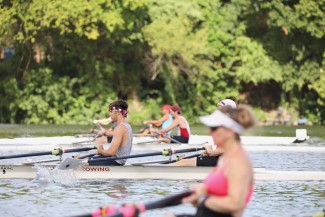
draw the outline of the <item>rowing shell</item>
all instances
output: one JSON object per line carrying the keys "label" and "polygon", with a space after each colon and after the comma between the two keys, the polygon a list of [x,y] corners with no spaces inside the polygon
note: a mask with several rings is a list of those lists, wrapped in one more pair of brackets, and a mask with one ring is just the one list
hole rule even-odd
{"label": "rowing shell", "polygon": [[[0,179],[33,179],[40,175],[40,171],[47,169],[47,175],[51,175],[57,177],[60,175],[72,174],[74,178],[79,179],[155,179],[178,180],[203,180],[212,169],[212,167],[187,167],[165,166],[158,165],[152,166],[134,166],[130,165],[124,166],[91,166],[83,165],[73,170],[59,170],[54,167],[56,166],[43,166],[13,165],[2,165],[1,167]],[[309,171],[278,171],[268,170],[261,168],[256,168],[254,171],[255,180],[325,180],[325,172]]]}
{"label": "rowing shell", "polygon": [[[243,146],[246,151],[253,152],[266,152],[270,151],[275,152],[325,152],[325,147],[323,146],[280,146],[254,145],[245,145]],[[163,144],[147,143],[145,144],[133,144],[132,149],[134,151],[159,151],[165,149],[171,149],[173,150],[189,148],[197,148],[207,145],[205,144],[181,144],[183,145],[172,143],[174,144]],[[105,144],[104,147],[107,148],[109,147],[109,144]]]}
{"label": "rowing shell", "polygon": [[[244,149],[249,152],[307,152],[325,152],[325,146],[311,146],[307,145],[301,146],[294,146],[289,145],[285,146],[275,145],[243,145]],[[203,143],[199,144],[181,144],[183,145],[172,143],[174,144],[168,144],[162,143],[158,144],[152,143],[147,143],[143,144],[132,144],[132,151],[160,151],[166,149],[170,149],[175,150],[189,148],[198,148],[203,146],[208,145],[208,143],[204,144]],[[86,143],[81,145],[59,145],[51,147],[46,146],[32,145],[26,145],[18,146],[12,145],[0,146],[0,152],[19,151],[21,152],[26,151],[43,151],[56,148],[61,148],[65,149],[70,148],[87,147],[93,145],[93,143]],[[104,144],[104,148],[109,148],[109,144]]]}
{"label": "rowing shell", "polygon": [[[53,145],[51,146],[58,145],[69,145],[78,144],[83,142],[88,143],[93,141],[94,137],[85,137],[63,136],[57,137],[32,137],[22,138],[4,139],[0,139],[0,146],[17,145],[25,146],[28,145],[35,146],[39,146],[43,145],[46,146]],[[288,145],[294,143],[303,142],[310,138],[307,135],[307,131],[304,129],[296,129],[296,137],[274,137],[252,136],[241,136],[241,140],[244,145]],[[189,144],[196,144],[204,142],[209,142],[207,143],[213,144],[211,136],[205,135],[192,135],[191,134]],[[133,143],[135,144],[148,141],[154,141],[155,138],[148,136],[133,136]]]}

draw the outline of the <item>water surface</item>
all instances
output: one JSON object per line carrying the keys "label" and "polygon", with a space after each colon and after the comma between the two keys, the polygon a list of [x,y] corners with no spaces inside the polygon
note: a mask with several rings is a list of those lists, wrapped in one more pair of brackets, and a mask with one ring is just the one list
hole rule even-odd
{"label": "water surface", "polygon": [[[28,180],[21,179],[11,180],[0,180],[0,204],[1,216],[21,217],[44,216],[60,217],[65,216],[71,216],[89,213],[98,207],[105,205],[120,205],[124,203],[150,202],[188,189],[200,181],[144,180],[76,180],[71,177],[62,176],[54,183],[46,179]],[[315,213],[325,208],[325,180],[320,181],[256,181],[253,197],[246,210],[244,217],[259,216],[275,217],[282,216],[311,216]],[[310,152],[249,152],[255,167],[262,167],[277,170],[302,170],[325,171],[325,158],[324,153]],[[0,125],[0,137],[47,136],[72,135],[82,133],[87,133],[91,126],[39,126],[17,125]],[[287,127],[276,126],[272,127],[260,127],[246,133],[246,135],[267,136],[295,136],[295,127]],[[325,127],[308,127],[308,133],[312,138],[305,143],[296,145],[308,145],[325,147]],[[160,216],[169,213],[194,213],[194,209],[191,205],[187,204],[170,208],[151,211],[140,215],[145,217]],[[194,126],[191,131],[196,134],[205,134],[206,128],[199,126]],[[7,160],[0,163],[10,163],[23,161],[21,158],[14,161]]]}

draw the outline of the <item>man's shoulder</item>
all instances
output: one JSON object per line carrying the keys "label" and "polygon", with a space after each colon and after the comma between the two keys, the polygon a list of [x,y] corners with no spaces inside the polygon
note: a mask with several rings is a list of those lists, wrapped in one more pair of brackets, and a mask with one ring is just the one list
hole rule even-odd
{"label": "man's shoulder", "polygon": [[133,128],[132,127],[128,122],[124,122],[119,124],[116,126],[116,129],[123,130],[127,130],[127,127]]}

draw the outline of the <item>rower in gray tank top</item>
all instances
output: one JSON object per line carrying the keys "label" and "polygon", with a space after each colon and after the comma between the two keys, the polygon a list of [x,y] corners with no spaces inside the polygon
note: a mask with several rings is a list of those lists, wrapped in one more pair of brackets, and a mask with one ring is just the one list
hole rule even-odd
{"label": "rower in gray tank top", "polygon": [[[133,138],[132,133],[132,129],[129,123],[125,122],[124,122],[120,124],[123,124],[121,125],[125,126],[128,132],[128,143],[126,145],[122,146],[119,147],[116,154],[116,157],[121,157],[130,155],[132,148],[132,144]],[[120,159],[118,160],[114,160],[118,163],[122,165],[125,165],[126,159]],[[114,141],[114,138],[113,139]]]}
{"label": "rower in gray tank top", "polygon": [[[128,142],[126,145],[120,146],[119,147],[115,155],[111,157],[121,157],[130,155],[132,148],[132,144],[133,138],[132,133],[132,129],[129,123],[125,122],[120,123],[125,127],[126,127],[127,131],[128,138]],[[89,164],[91,166],[121,166],[125,165],[126,159],[122,159],[110,160],[108,159],[104,161],[94,161],[96,162],[90,161]],[[104,158],[106,157],[100,156],[95,156],[90,159],[97,159]],[[114,136],[112,141],[113,143],[114,138]]]}

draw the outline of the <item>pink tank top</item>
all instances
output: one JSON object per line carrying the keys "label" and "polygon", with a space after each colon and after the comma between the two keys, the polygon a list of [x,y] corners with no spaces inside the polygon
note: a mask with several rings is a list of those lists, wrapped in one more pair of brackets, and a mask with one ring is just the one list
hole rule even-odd
{"label": "pink tank top", "polygon": [[[217,196],[224,196],[228,195],[228,180],[224,173],[225,167],[226,169],[226,163],[219,171],[215,171],[217,170],[217,167],[212,170],[209,174],[204,181],[204,183],[207,189],[208,193],[209,194]],[[253,193],[253,184],[249,189],[248,195],[247,195],[245,203],[247,205]]]}

